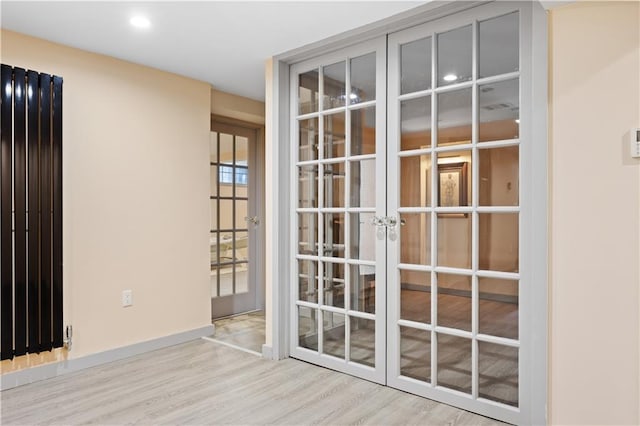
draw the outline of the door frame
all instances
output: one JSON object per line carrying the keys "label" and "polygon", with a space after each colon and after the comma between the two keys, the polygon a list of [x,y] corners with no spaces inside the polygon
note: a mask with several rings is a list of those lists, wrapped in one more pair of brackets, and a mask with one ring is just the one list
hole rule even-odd
{"label": "door frame", "polygon": [[[263,349],[263,357],[281,360],[289,356],[290,286],[294,284],[285,278],[291,276],[291,252],[290,217],[294,201],[291,191],[292,171],[290,137],[290,68],[292,64],[342,48],[460,12],[491,1],[462,2],[450,0],[442,2],[431,2],[372,24],[278,55],[266,63],[266,117],[270,127],[266,135],[265,163],[270,172],[265,177],[266,276],[268,293],[266,303],[267,341]],[[531,359],[526,364],[532,366],[529,407],[532,411],[523,414],[524,423],[538,424],[547,423],[548,379],[548,200],[549,191],[547,160],[548,147],[547,126],[548,95],[547,14],[539,0],[530,3],[531,48],[532,78],[528,89],[532,95],[531,123],[523,123],[522,128],[535,143],[527,154],[531,157],[533,167],[529,168],[528,185],[521,190],[529,192],[532,205],[528,222],[531,226],[527,231],[530,247],[528,265],[531,281],[541,283],[528,294],[537,319],[531,326],[531,351],[525,355]],[[534,312],[523,312],[525,316]]]}
{"label": "door frame", "polygon": [[[265,196],[264,187],[259,184],[264,181],[265,171],[265,162],[264,125],[244,121],[222,116],[211,114],[210,125],[210,131],[214,131],[214,125],[220,125],[224,127],[238,127],[251,132],[255,133],[255,157],[254,167],[256,176],[255,195],[249,199],[249,203],[254,205],[256,214],[259,219],[259,223],[254,232],[255,242],[249,246],[249,260],[253,259],[254,264],[249,268],[249,280],[255,281],[255,304],[256,310],[265,310],[266,285],[265,274],[265,259],[264,255],[265,241]],[[213,307],[214,303],[212,298],[211,305],[212,312],[210,316],[213,316]]]}

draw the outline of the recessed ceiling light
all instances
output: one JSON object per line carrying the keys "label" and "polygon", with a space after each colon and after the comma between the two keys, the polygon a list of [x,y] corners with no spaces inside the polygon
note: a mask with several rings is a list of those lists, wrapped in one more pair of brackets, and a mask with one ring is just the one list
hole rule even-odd
{"label": "recessed ceiling light", "polygon": [[448,74],[443,77],[444,81],[451,82],[456,81],[458,78],[458,76],[454,74]]}
{"label": "recessed ceiling light", "polygon": [[146,17],[138,15],[131,18],[129,22],[133,26],[137,28],[144,29],[149,28],[151,25],[150,21]]}
{"label": "recessed ceiling light", "polygon": [[515,122],[519,124],[520,123],[520,119],[515,119]]}

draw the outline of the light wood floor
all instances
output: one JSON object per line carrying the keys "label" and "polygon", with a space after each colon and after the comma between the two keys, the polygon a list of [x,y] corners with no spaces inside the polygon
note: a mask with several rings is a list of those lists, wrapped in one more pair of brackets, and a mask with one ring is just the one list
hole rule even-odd
{"label": "light wood floor", "polygon": [[292,359],[280,361],[267,361],[249,354],[212,342],[199,340],[37,383],[2,392],[0,421],[3,425],[26,424],[111,424],[278,424],[303,425],[307,424],[438,425],[482,425],[501,424],[493,420],[389,388]]}
{"label": "light wood floor", "polygon": [[214,320],[215,332],[210,338],[227,343],[262,354],[262,346],[265,342],[265,314],[263,310],[221,319]]}

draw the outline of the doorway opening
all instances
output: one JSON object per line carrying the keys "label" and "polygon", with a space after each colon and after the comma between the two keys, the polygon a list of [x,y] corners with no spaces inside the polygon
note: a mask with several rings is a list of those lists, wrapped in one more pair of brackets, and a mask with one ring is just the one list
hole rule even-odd
{"label": "doorway opening", "polygon": [[219,342],[261,354],[265,342],[264,287],[264,233],[261,221],[264,216],[264,202],[263,189],[260,183],[264,181],[264,147],[262,141],[263,126],[219,116],[213,116],[211,123],[210,146],[210,209],[211,215],[210,238],[210,277],[212,322],[216,328],[213,339]]}

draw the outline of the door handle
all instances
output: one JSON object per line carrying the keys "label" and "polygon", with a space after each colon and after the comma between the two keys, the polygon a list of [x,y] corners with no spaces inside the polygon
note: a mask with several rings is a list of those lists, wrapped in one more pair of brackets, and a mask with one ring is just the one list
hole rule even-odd
{"label": "door handle", "polygon": [[256,216],[251,217],[247,216],[243,219],[245,219],[245,221],[252,223],[256,226],[259,224],[259,218]]}
{"label": "door handle", "polygon": [[393,216],[386,216],[384,219],[384,227],[385,225],[388,229],[392,229],[395,228],[398,222],[397,218]]}

